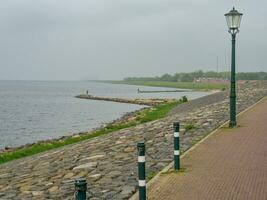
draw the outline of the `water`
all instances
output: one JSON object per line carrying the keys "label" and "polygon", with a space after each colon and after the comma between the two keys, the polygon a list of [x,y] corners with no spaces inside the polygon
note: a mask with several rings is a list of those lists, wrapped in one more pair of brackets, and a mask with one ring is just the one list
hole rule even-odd
{"label": "water", "polygon": [[179,98],[184,95],[191,99],[203,96],[209,94],[206,92],[192,92],[170,93],[137,93],[137,89],[144,90],[163,90],[167,88],[144,87],[140,86],[118,85],[102,83],[82,82],[57,82],[35,81],[0,81],[0,149],[9,146],[13,147],[42,140],[57,138],[61,136],[69,135],[83,131],[91,130],[122,116],[125,113],[142,108],[143,106],[102,101],[88,100],[74,98],[75,95],[81,94],[88,90],[90,94],[101,96],[131,98]]}

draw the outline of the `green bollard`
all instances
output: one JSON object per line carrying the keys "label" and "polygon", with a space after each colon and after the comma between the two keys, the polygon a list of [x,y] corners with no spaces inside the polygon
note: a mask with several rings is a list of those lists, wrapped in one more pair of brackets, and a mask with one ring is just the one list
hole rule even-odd
{"label": "green bollard", "polygon": [[174,131],[174,169],[176,170],[180,170],[180,140],[179,136],[180,126],[179,122],[175,122],[173,123]]}
{"label": "green bollard", "polygon": [[145,146],[144,142],[140,142],[137,144],[138,154],[138,175],[139,179],[138,183],[139,187],[139,200],[146,200],[146,191],[145,168]]}
{"label": "green bollard", "polygon": [[87,187],[87,183],[85,178],[78,178],[80,179],[76,179],[75,182],[75,200],[86,200],[86,193]]}

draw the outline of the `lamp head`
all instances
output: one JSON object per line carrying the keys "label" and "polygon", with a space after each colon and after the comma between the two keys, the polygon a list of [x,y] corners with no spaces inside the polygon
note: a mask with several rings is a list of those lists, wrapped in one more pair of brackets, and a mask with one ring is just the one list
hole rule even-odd
{"label": "lamp head", "polygon": [[229,30],[230,31],[236,31],[238,32],[240,25],[242,17],[243,14],[238,12],[233,6],[233,9],[229,12],[225,14],[226,19]]}

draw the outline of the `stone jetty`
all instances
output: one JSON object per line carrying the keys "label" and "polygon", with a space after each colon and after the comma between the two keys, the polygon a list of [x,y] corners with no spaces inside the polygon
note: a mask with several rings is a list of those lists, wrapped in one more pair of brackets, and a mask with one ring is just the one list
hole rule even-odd
{"label": "stone jetty", "polygon": [[102,97],[95,96],[88,94],[82,94],[80,95],[75,96],[76,98],[85,99],[94,100],[109,101],[121,103],[135,104],[140,105],[154,106],[171,101],[167,99],[126,99],[120,98]]}
{"label": "stone jetty", "polygon": [[[229,100],[228,91],[225,91],[188,102],[180,105],[176,108],[165,118],[118,131],[89,140],[56,149],[32,156],[13,161],[0,165],[0,199],[6,200],[25,199],[73,199],[75,178],[82,177],[86,178],[88,183],[88,193],[92,200],[105,199],[112,199],[116,200],[127,199],[137,190],[137,152],[136,145],[138,141],[144,140],[146,143],[146,161],[147,174],[153,174],[160,171],[172,161],[173,153],[173,136],[172,123],[179,120],[181,124],[181,149],[185,151],[202,138],[223,123],[229,119]],[[252,105],[263,97],[267,95],[267,82],[248,82],[238,86],[237,104],[238,112],[243,110]]]}

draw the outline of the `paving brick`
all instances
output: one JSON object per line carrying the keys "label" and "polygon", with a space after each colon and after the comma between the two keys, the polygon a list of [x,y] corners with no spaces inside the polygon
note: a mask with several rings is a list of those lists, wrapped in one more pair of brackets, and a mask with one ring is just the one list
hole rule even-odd
{"label": "paving brick", "polygon": [[182,167],[185,168],[185,172],[176,173],[172,173],[165,175],[161,175],[159,179],[148,187],[148,199],[151,200],[238,200],[267,200],[267,98],[265,98],[251,109],[242,114],[238,118],[238,123],[240,127],[233,129],[223,128],[219,130],[189,153],[182,159]]}

